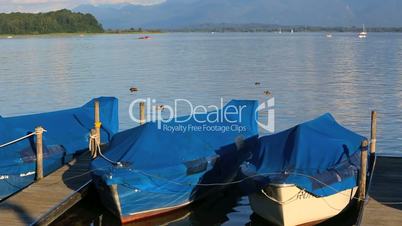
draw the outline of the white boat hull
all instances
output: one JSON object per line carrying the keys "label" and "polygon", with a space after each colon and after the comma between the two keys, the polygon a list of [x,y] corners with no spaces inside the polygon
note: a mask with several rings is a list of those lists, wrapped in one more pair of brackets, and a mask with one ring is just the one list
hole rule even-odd
{"label": "white boat hull", "polygon": [[256,193],[249,196],[250,203],[252,208],[255,213],[272,223],[285,226],[291,226],[323,221],[337,215],[345,209],[351,201],[356,193],[357,187],[342,191],[336,194],[324,197],[316,197],[305,191],[300,189],[294,185],[271,185],[263,189],[260,193]]}

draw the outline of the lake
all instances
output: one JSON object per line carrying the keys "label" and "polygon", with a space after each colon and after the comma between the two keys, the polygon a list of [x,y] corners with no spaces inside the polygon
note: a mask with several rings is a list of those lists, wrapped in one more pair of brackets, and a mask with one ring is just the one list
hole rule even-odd
{"label": "lake", "polygon": [[[196,104],[219,104],[221,97],[225,101],[235,98],[265,100],[264,90],[269,90],[275,98],[275,128],[279,131],[327,112],[331,112],[340,123],[356,132],[369,136],[370,128],[370,110],[376,110],[378,114],[377,152],[397,155],[402,153],[402,33],[370,33],[367,39],[359,39],[355,33],[334,33],[332,38],[326,38],[325,33],[214,33],[167,33],[153,35],[151,40],[138,40],[135,34],[107,35],[29,36],[10,39],[0,38],[0,116],[7,116],[44,112],[83,105],[93,97],[102,96],[115,96],[119,98],[120,126],[122,130],[138,125],[129,118],[129,105],[136,98],[155,98],[160,104],[169,104],[177,98],[185,98]],[[178,225],[196,224],[201,219],[207,218],[216,219],[212,225],[229,225],[250,224],[251,211],[246,197],[234,197],[224,209],[230,209],[217,217],[198,206],[177,215]],[[89,225],[95,216],[103,215],[109,220],[107,213],[94,202],[84,201],[70,215],[85,219],[81,225]],[[133,86],[138,87],[138,92],[132,95],[128,89]],[[95,208],[91,213],[81,210]],[[183,107],[179,112],[184,114],[187,110]],[[256,87],[255,82],[262,83]]]}

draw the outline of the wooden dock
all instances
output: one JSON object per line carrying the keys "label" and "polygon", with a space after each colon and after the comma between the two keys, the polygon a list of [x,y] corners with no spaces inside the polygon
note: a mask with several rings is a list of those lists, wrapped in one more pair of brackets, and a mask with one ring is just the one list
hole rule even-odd
{"label": "wooden dock", "polygon": [[368,199],[363,208],[360,217],[358,225],[365,226],[386,226],[402,225],[402,157],[394,157],[378,156],[374,166],[374,171],[368,191]]}
{"label": "wooden dock", "polygon": [[85,196],[89,189],[89,184],[91,183],[91,179],[89,170],[90,156],[87,152],[63,167],[39,181],[32,184],[20,192],[0,203],[0,219],[1,225],[11,225],[15,226],[22,225],[46,225],[50,223],[74,205]]}

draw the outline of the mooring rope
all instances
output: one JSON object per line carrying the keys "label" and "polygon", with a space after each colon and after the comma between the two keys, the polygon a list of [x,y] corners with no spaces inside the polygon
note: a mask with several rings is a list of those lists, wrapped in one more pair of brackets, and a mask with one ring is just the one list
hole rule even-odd
{"label": "mooring rope", "polygon": [[[106,157],[102,152],[100,145],[96,140],[97,139],[97,135],[95,133],[94,135],[90,135],[89,148],[87,149],[91,150],[94,143],[96,147],[95,153],[96,151],[99,155],[101,157],[106,161],[112,164],[113,165],[120,167],[124,166],[123,165],[122,163],[118,161],[114,161]],[[95,156],[97,155],[95,154],[94,154]]]}
{"label": "mooring rope", "polygon": [[102,153],[101,149],[100,144],[97,144],[97,150],[99,154],[102,158],[110,163],[119,167],[123,167],[123,164],[119,161],[114,161],[108,158]]}
{"label": "mooring rope", "polygon": [[4,148],[5,147],[13,144],[25,139],[35,135],[37,134],[34,132],[31,133],[22,137],[18,138],[14,140],[1,145],[0,144],[0,148]]}
{"label": "mooring rope", "polygon": [[[160,176],[147,173],[141,170],[134,170],[129,168],[125,168],[132,172],[136,173],[140,173],[144,175],[164,180],[170,183],[177,184],[175,185],[190,186],[226,186],[238,184],[252,178],[261,176],[276,175],[283,173],[263,173],[250,176],[237,180],[231,182],[217,183],[210,183],[206,184],[200,183],[183,183],[179,182],[169,179],[161,177]],[[81,174],[61,179],[59,180],[64,182],[68,181],[85,176],[93,172],[100,170],[106,170],[111,168],[107,167],[105,168],[95,168]],[[344,196],[350,197],[350,195],[340,193],[341,191],[335,188],[330,185],[323,182],[318,179],[306,174],[298,173],[294,173],[295,175],[304,176],[315,180],[325,186]],[[280,204],[285,204],[294,201],[295,197],[297,197],[298,193],[292,196],[288,200],[280,201],[273,197],[269,195],[261,189],[261,193],[265,196],[271,200]],[[402,205],[402,201],[389,202],[385,202],[377,201],[381,204],[386,205]],[[129,189],[138,190],[138,188],[134,188],[130,186],[126,183],[122,183],[121,185]],[[366,201],[356,197],[352,197],[349,199],[354,199],[358,201]],[[334,207],[333,207],[327,203],[332,209],[340,210]],[[117,165],[119,163],[111,160],[110,161]],[[326,202],[325,197],[317,197],[322,198]],[[59,182],[55,182],[51,184],[56,184]],[[301,191],[305,191],[305,189],[301,189]],[[291,171],[287,173],[292,174]],[[311,195],[315,198],[317,196]]]}
{"label": "mooring rope", "polygon": [[[188,186],[226,186],[231,185],[238,184],[244,181],[255,177],[281,174],[283,173],[266,173],[258,174],[246,177],[242,179],[235,181],[223,183],[212,183],[206,184],[198,183],[194,184],[190,183],[182,183],[178,182],[165,178],[155,175],[150,174],[140,170],[135,170],[129,169],[130,171],[140,173],[145,175],[148,176],[166,180],[167,182],[179,185]],[[277,203],[282,205],[285,204],[295,201],[300,191],[305,191],[305,189],[302,189],[296,193],[288,199],[284,201],[281,201],[272,196],[268,195],[263,189],[260,189],[261,193],[269,199]],[[294,173],[301,176],[305,176],[314,179],[320,183],[334,190],[335,192],[348,197],[351,201],[352,199],[361,200],[360,198],[356,197],[351,197],[348,195],[342,193],[338,190],[330,185],[325,183],[321,181],[320,180],[308,175],[300,173]],[[337,208],[336,208],[329,204],[326,199],[328,197],[317,197],[322,199],[330,208],[337,210],[342,210]],[[127,186],[127,183],[123,183],[122,186],[131,189],[138,191],[138,189],[136,188],[132,188],[131,186]],[[395,202],[392,204],[396,204],[399,202]],[[315,198],[317,196],[311,195]],[[293,174],[290,171],[289,174]]]}
{"label": "mooring rope", "polygon": [[[288,199],[284,201],[281,201],[277,199],[272,196],[268,195],[264,190],[265,189],[261,189],[261,193],[266,197],[272,201],[282,205],[289,203],[295,199],[296,199],[298,194],[300,193],[298,192],[296,193]],[[301,190],[304,191],[304,189]]]}
{"label": "mooring rope", "polygon": [[[142,170],[136,169],[129,167],[123,169],[130,170],[130,172],[142,174],[146,176],[156,178],[171,183],[178,185],[187,186],[226,186],[238,184],[250,179],[257,177],[273,175],[279,175],[284,173],[282,172],[262,173],[253,175],[237,180],[229,182],[215,183],[185,183],[162,177],[161,176],[148,173]],[[97,152],[101,158],[115,166],[119,167],[123,167],[122,162],[118,161],[114,161],[108,158],[103,154],[99,143],[96,143],[97,135],[90,135],[89,150],[91,150],[95,141],[96,150],[94,151]],[[343,193],[334,187],[312,176],[303,173],[291,172],[285,172],[288,174],[293,174],[293,175],[306,177],[316,181],[324,186],[329,188],[335,192],[345,196],[351,197]],[[289,202],[294,200],[298,193],[292,196],[287,200],[281,201],[269,195],[261,188],[261,193],[265,196],[271,200],[280,204],[285,204]],[[81,177],[89,174],[95,171],[100,170],[105,170],[111,168],[96,168],[83,173],[67,178],[60,179],[62,181],[66,181]],[[31,133],[4,144],[0,145],[0,149],[1,148],[8,146],[30,137],[36,135],[36,131]],[[385,205],[402,205],[402,201],[395,202],[378,202]],[[359,201],[365,201],[357,197],[353,197],[350,199],[355,199]],[[122,185],[130,189],[134,189],[132,188],[123,183]],[[47,131],[43,129],[43,133]],[[306,191],[303,188],[302,191]]]}
{"label": "mooring rope", "polygon": [[[2,144],[1,143],[0,148],[4,148],[5,147],[13,144],[28,138],[37,134],[36,130],[35,132],[30,133],[26,135],[11,141],[4,144]],[[42,132],[41,130],[42,134],[43,132],[47,132],[46,130],[42,128]]]}
{"label": "mooring rope", "polygon": [[[225,186],[238,184],[243,182],[249,179],[262,176],[277,175],[283,174],[282,172],[264,173],[248,176],[239,180],[231,181],[232,182],[214,183],[210,183],[206,184],[200,183],[185,183],[179,182],[166,178],[160,176],[147,173],[141,170],[132,169],[130,168],[125,168],[134,173],[139,173],[148,176],[167,181],[167,182],[172,183],[177,185],[190,186]],[[340,194],[344,196],[350,197],[350,195],[340,193],[341,191],[330,185],[312,176],[306,174],[300,173],[287,172],[288,174],[292,174],[298,176],[303,176],[312,179],[325,186],[329,188],[335,192]],[[379,202],[385,205],[402,205],[402,201],[398,201],[394,202]],[[359,197],[353,197],[350,199],[355,199],[359,201],[364,201],[364,199],[360,199]],[[271,197],[275,202],[275,198],[271,196]],[[324,199],[327,197],[319,197]],[[312,195],[315,197],[317,196]],[[285,201],[288,202],[289,200]]]}

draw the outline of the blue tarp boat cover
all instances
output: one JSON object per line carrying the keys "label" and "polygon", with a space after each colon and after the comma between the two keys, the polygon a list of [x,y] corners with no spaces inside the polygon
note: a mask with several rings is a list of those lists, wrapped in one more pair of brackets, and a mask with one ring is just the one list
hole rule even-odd
{"label": "blue tarp boat cover", "polygon": [[[233,100],[220,110],[203,114],[199,114],[182,123],[174,121],[163,123],[158,128],[158,122],[149,122],[141,126],[116,134],[113,138],[106,156],[110,160],[122,162],[124,166],[118,167],[99,157],[92,162],[93,176],[99,188],[101,182],[106,185],[117,185],[121,216],[126,216],[144,211],[181,205],[191,201],[203,193],[197,183],[223,183],[232,179],[237,174],[240,164],[252,155],[236,150],[235,139],[240,136],[244,137],[246,145],[250,139],[257,139],[258,128],[256,121],[256,115],[257,101],[239,100]],[[189,116],[180,117],[175,121],[182,121]],[[221,115],[226,111],[234,114],[226,114],[226,118]],[[200,122],[209,118],[209,122]],[[241,109],[241,114],[235,113]],[[110,208],[110,203],[104,203]]]}
{"label": "blue tarp boat cover", "polygon": [[[45,175],[55,170],[64,164],[76,153],[84,150],[88,148],[88,141],[90,129],[94,127],[94,99],[82,107],[54,112],[4,118],[0,116],[0,145],[34,132],[36,126],[41,126],[48,131],[43,134],[44,150],[44,171]],[[17,143],[1,148],[0,149],[0,199],[8,196],[28,185],[34,181],[36,165],[35,146],[35,138],[31,137]],[[108,143],[113,135],[118,131],[118,103],[116,98],[110,97],[102,97],[98,99],[100,103],[100,115],[102,124],[101,133],[102,141]]]}
{"label": "blue tarp boat cover", "polygon": [[360,168],[360,158],[361,142],[366,138],[355,133],[339,125],[331,115],[327,113],[311,121],[309,121],[279,133],[259,138],[258,144],[253,152],[253,156],[251,161],[243,166],[243,173],[247,176],[252,176],[243,186],[247,193],[256,192],[270,183],[283,184],[294,184],[317,196],[326,196],[331,195],[343,190],[357,186],[358,176]]}

